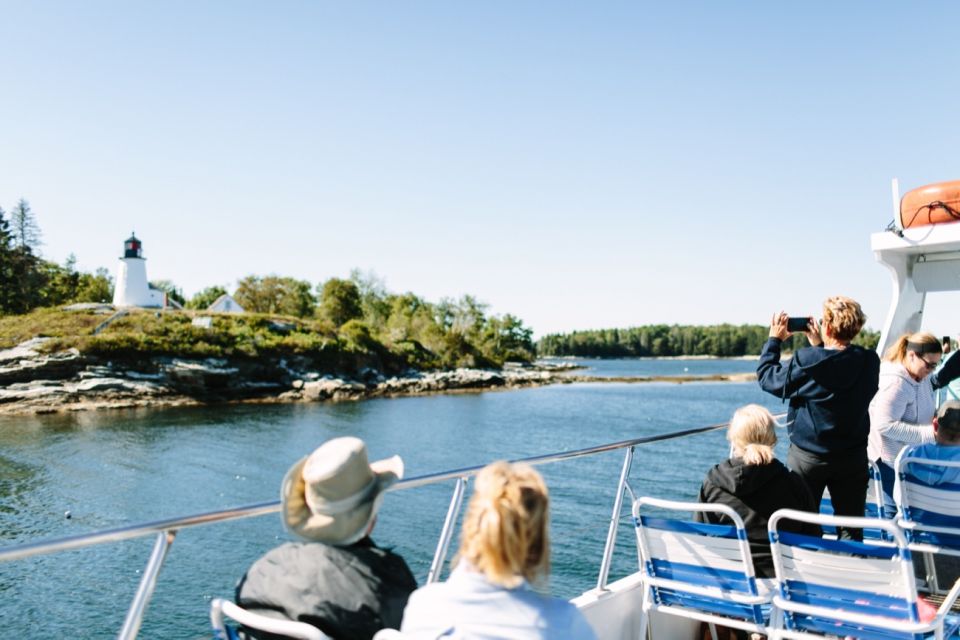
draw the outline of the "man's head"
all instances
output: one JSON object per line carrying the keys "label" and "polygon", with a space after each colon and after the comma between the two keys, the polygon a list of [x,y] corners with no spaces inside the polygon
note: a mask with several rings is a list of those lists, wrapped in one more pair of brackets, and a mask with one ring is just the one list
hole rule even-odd
{"label": "man's head", "polygon": [[936,440],[938,444],[948,446],[960,446],[960,401],[950,401],[943,404],[939,409],[936,416],[933,421]]}

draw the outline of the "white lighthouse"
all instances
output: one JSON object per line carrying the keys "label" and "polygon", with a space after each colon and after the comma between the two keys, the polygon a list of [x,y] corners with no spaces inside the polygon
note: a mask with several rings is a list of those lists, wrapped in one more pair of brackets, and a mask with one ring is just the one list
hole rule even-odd
{"label": "white lighthouse", "polygon": [[165,304],[165,293],[151,288],[146,277],[145,260],[142,256],[142,243],[132,232],[131,237],[124,242],[124,255],[120,258],[121,262],[114,292],[113,305],[117,307],[132,307],[163,308]]}

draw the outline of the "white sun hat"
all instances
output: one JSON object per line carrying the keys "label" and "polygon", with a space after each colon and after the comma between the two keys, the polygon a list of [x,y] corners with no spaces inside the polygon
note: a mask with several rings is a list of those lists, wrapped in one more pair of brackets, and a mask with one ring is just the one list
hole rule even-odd
{"label": "white sun hat", "polygon": [[341,437],[329,440],[292,466],[285,476],[281,488],[282,516],[285,527],[293,534],[305,540],[338,545],[349,545],[363,538],[378,509],[385,490],[403,477],[404,465],[399,455],[369,464],[365,443],[357,437]]}

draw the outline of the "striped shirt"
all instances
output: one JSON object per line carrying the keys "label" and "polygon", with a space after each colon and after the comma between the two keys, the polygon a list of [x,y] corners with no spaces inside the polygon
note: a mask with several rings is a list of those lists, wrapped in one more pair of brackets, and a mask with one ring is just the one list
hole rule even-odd
{"label": "striped shirt", "polygon": [[936,411],[933,386],[929,375],[918,382],[913,379],[901,363],[883,362],[880,369],[879,388],[869,407],[871,427],[868,442],[868,455],[871,460],[879,459],[892,467],[900,450],[908,444],[922,444],[934,441],[932,421]]}

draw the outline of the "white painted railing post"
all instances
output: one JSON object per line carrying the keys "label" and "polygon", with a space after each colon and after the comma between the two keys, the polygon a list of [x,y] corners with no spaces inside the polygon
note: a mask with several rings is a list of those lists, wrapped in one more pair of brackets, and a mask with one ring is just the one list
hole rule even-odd
{"label": "white painted railing post", "polygon": [[626,451],[617,489],[602,560],[597,582],[597,588],[602,590],[606,587],[616,540],[622,506],[622,502],[627,479],[631,468],[634,451],[634,447],[630,446]]}

